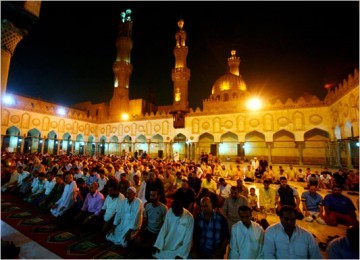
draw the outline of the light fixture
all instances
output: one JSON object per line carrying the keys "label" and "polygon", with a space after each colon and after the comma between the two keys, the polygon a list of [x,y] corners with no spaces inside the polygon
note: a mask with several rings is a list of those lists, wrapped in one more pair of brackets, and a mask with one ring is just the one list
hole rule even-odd
{"label": "light fixture", "polygon": [[3,96],[3,103],[6,105],[10,106],[15,105],[15,98],[11,95],[6,94],[6,95]]}
{"label": "light fixture", "polygon": [[255,98],[251,98],[247,101],[247,105],[246,103],[248,109],[253,111],[257,111],[257,110],[261,109],[262,105],[262,101],[258,98],[254,97]]}
{"label": "light fixture", "polygon": [[124,113],[121,115],[121,119],[124,120],[128,120],[129,119],[129,115],[126,113]]}
{"label": "light fixture", "polygon": [[64,108],[60,107],[56,110],[56,112],[57,114],[61,116],[67,115],[66,114],[66,110]]}

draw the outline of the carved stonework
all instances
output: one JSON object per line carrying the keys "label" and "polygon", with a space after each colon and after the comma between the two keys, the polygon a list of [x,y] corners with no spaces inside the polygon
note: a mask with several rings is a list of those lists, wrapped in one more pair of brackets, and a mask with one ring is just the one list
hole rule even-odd
{"label": "carved stonework", "polygon": [[29,128],[30,122],[30,115],[26,113],[22,115],[20,127],[23,128]]}
{"label": "carved stonework", "polygon": [[280,126],[283,127],[287,126],[289,123],[289,119],[285,117],[279,117],[277,121]]}
{"label": "carved stonework", "polygon": [[32,123],[34,126],[39,126],[40,124],[40,120],[38,119],[34,119],[33,118]]}
{"label": "carved stonework", "polygon": [[255,119],[251,119],[249,123],[250,126],[255,128],[255,127],[259,126],[260,123],[259,120]]}
{"label": "carved stonework", "polygon": [[154,131],[157,132],[159,132],[161,128],[159,124],[156,124],[154,127]]}
{"label": "carved stonework", "polygon": [[311,115],[309,118],[309,122],[314,125],[318,125],[322,123],[323,120],[321,116],[316,114],[315,115]]}
{"label": "carved stonework", "polygon": [[224,127],[227,129],[231,129],[233,126],[233,122],[229,120],[228,120],[224,123]]}
{"label": "carved stonework", "polygon": [[16,115],[14,115],[10,117],[10,121],[15,124],[19,123],[20,121],[20,117]]}
{"label": "carved stonework", "polygon": [[210,128],[210,124],[208,122],[204,122],[202,125],[202,129],[207,130]]}
{"label": "carved stonework", "polygon": [[2,110],[1,125],[3,126],[7,126],[9,122],[9,111],[5,110]]}

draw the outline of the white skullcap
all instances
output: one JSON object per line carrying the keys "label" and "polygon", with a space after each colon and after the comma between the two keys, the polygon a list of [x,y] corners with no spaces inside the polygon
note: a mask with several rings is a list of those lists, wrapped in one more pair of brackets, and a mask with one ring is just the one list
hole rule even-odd
{"label": "white skullcap", "polygon": [[136,191],[135,187],[131,186],[126,190],[132,190],[136,195]]}

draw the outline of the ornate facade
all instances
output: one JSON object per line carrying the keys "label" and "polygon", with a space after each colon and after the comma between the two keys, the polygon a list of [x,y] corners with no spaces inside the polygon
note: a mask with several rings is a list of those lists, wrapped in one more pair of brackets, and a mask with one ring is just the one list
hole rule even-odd
{"label": "ornate facade", "polygon": [[273,103],[267,103],[258,111],[248,110],[244,105],[250,96],[247,85],[240,73],[240,58],[233,49],[228,60],[229,71],[214,82],[209,98],[203,101],[203,109],[198,108],[194,110],[188,107],[188,82],[190,78],[190,70],[186,64],[188,49],[183,20],[178,22],[179,29],[175,35],[176,41],[174,49],[175,63],[171,76],[174,83],[173,105],[167,106],[156,106],[141,99],[129,100],[129,91],[132,66],[130,59],[132,46],[131,33],[132,28],[131,11],[126,11],[123,16],[117,41],[117,56],[113,66],[114,78],[114,94],[109,103],[94,104],[87,102],[62,108],[63,115],[58,114],[60,105],[14,95],[15,103],[2,105],[2,146],[14,151],[58,153],[63,152],[86,154],[120,154],[124,152],[145,151],[152,157],[170,157],[177,151],[181,158],[198,160],[201,152],[211,153],[223,160],[233,160],[239,157],[265,156],[271,163],[278,164],[291,163],[295,164],[357,167],[359,151],[358,145],[359,127],[359,75],[357,70],[339,85],[329,91],[324,100],[320,100],[315,96],[300,97],[296,100],[289,99],[284,103],[279,100]]}

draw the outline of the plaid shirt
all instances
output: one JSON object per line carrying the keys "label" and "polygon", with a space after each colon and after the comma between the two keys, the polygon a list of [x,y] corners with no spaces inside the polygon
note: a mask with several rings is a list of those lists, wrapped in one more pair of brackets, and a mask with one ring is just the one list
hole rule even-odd
{"label": "plaid shirt", "polygon": [[203,212],[196,218],[195,222],[194,235],[195,243],[198,249],[208,254],[212,254],[215,253],[217,247],[219,247],[221,243],[224,239],[230,239],[230,234],[227,222],[225,217],[220,213],[213,211],[210,221],[206,221]]}

